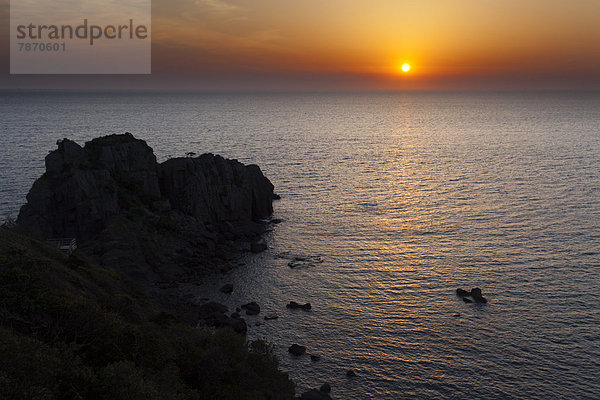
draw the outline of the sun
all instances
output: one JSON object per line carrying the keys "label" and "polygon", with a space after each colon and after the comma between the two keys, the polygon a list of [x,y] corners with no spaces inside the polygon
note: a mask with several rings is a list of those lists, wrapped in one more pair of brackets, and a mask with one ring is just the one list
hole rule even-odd
{"label": "sun", "polygon": [[403,64],[401,67],[402,71],[404,72],[408,72],[410,69],[410,65],[408,64]]}

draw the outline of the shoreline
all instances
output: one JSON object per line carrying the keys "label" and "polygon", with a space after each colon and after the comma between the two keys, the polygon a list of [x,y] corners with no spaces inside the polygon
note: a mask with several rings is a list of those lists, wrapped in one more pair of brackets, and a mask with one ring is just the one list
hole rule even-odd
{"label": "shoreline", "polygon": [[[5,243],[0,249],[8,254],[0,260],[24,268],[11,254],[11,242],[19,244],[18,254],[35,253],[37,248],[44,248],[61,270],[54,280],[69,279],[62,271],[70,264],[78,265],[74,271],[75,276],[85,270],[104,271],[111,283],[96,289],[96,296],[139,296],[146,299],[147,305],[138,304],[132,297],[132,305],[143,313],[134,317],[130,324],[152,324],[147,328],[160,336],[164,326],[192,326],[202,336],[205,329],[197,329],[204,304],[192,301],[181,287],[200,284],[210,273],[226,273],[239,265],[246,254],[259,253],[267,249],[263,237],[269,226],[273,199],[279,198],[273,192],[273,186],[256,165],[246,166],[236,161],[209,154],[169,160],[158,164],[152,150],[142,141],[128,134],[96,138],[82,147],[66,139],[58,142],[58,149],[46,156],[46,172],[34,183],[20,212],[13,233],[1,228]],[[212,344],[222,357],[241,357],[239,368],[247,368],[245,363],[264,362],[264,367],[252,372],[254,383],[242,379],[236,390],[269,379],[276,387],[265,387],[266,381],[254,388],[268,398],[293,399],[293,384],[286,374],[277,369],[277,361],[266,343],[249,341],[250,349],[238,347],[247,340],[245,321],[227,317],[233,324],[218,324],[212,340],[226,340],[232,348],[217,350],[221,344]],[[55,237],[78,238],[78,249],[69,256],[49,247],[33,237],[47,240]],[[216,390],[229,390],[228,378],[215,379]],[[83,294],[83,300],[94,308],[96,299]],[[67,304],[75,293],[69,288],[63,295]],[[189,390],[195,390],[194,381],[175,377],[183,380]],[[116,289],[117,282],[123,282],[134,289]],[[56,290],[52,282],[41,282],[51,292]],[[78,278],[91,287],[96,284],[93,279]],[[84,359],[94,362],[94,356],[86,353]],[[200,393],[212,390],[201,385]],[[26,312],[20,319],[32,318]],[[130,315],[123,314],[124,321],[129,321]],[[69,344],[68,336],[59,340]],[[184,339],[175,335],[170,340]],[[151,346],[143,351],[154,351]],[[152,380],[153,387],[160,384]]]}

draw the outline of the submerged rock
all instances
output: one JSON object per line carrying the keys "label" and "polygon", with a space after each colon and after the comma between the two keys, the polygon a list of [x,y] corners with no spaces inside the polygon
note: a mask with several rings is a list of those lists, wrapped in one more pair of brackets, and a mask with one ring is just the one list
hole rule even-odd
{"label": "submerged rock", "polygon": [[346,376],[349,377],[356,377],[357,375],[355,371],[351,369],[350,369],[346,371]]}
{"label": "submerged rock", "polygon": [[457,291],[456,292],[457,296],[462,297],[468,296],[471,294],[467,291],[463,289],[459,288],[455,290]]}
{"label": "submerged rock", "polygon": [[292,260],[288,262],[288,266],[291,268],[312,267],[323,262],[322,258],[318,256],[295,256]]}
{"label": "submerged rock", "polygon": [[296,344],[292,344],[289,348],[288,350],[292,355],[299,356],[303,355],[306,351],[306,348],[307,347]]}

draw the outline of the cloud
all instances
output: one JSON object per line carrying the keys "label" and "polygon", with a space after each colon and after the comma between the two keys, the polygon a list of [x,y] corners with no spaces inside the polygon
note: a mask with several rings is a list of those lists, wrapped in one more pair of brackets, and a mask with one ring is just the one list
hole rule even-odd
{"label": "cloud", "polygon": [[240,7],[229,3],[222,0],[195,0],[195,4],[199,6],[204,6],[212,11],[223,14],[235,12],[241,9]]}

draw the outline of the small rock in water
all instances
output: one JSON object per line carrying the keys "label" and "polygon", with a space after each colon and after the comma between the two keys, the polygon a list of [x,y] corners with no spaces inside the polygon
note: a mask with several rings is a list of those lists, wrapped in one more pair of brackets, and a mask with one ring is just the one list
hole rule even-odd
{"label": "small rock in water", "polygon": [[290,301],[286,306],[286,308],[295,309],[311,310],[312,306],[311,307],[311,303],[300,304],[294,301]]}
{"label": "small rock in water", "polygon": [[453,317],[459,317],[462,315],[459,313],[455,313],[454,312]]}
{"label": "small rock in water", "polygon": [[289,347],[288,351],[292,354],[298,356],[304,355],[306,351],[306,347],[297,344],[293,344]]}
{"label": "small rock in water", "polygon": [[275,218],[270,221],[273,224],[281,224],[279,223],[283,222],[283,220],[278,218]]}
{"label": "small rock in water", "polygon": [[474,301],[478,303],[487,303],[487,299],[486,298],[482,296],[482,292],[480,288],[476,287],[477,288],[472,288],[470,294]]}
{"label": "small rock in water", "polygon": [[320,387],[319,391],[323,392],[324,393],[330,393],[331,391],[331,385],[329,383],[325,383]]}
{"label": "small rock in water", "polygon": [[332,399],[328,393],[316,389],[312,389],[310,390],[305,392],[301,394],[300,399],[301,400],[330,400]]}
{"label": "small rock in water", "polygon": [[312,354],[310,355],[311,361],[315,362],[321,360],[321,357],[317,355]]}
{"label": "small rock in water", "polygon": [[233,289],[233,285],[229,283],[224,285],[219,289],[220,291],[220,292],[228,294],[232,293]]}
{"label": "small rock in water", "polygon": [[269,314],[264,316],[264,320],[273,320],[278,319],[278,315],[273,314]]}
{"label": "small rock in water", "polygon": [[357,375],[354,370],[350,369],[346,371],[346,376],[349,377],[356,377]]}
{"label": "small rock in water", "polygon": [[[482,292],[480,288],[476,287],[471,289],[471,291],[467,291],[463,289],[459,288],[456,291],[456,295],[462,298],[465,303],[487,303],[487,299],[482,296]],[[468,298],[466,298],[471,296],[472,300]]]}
{"label": "small rock in water", "polygon": [[248,303],[241,306],[241,308],[246,310],[246,314],[249,315],[258,315],[260,312],[260,306],[255,301]]}

